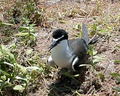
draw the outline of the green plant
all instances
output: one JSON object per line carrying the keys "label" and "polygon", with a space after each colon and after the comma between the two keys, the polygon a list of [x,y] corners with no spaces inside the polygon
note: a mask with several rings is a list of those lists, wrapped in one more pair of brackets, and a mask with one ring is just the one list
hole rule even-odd
{"label": "green plant", "polygon": [[[12,94],[10,92],[13,90],[15,90],[23,93],[20,94],[25,94],[27,89],[29,85],[30,84],[35,81],[33,80],[36,78],[37,74],[39,74],[43,71],[42,67],[33,66],[25,67],[17,63],[16,59],[13,53],[11,53],[11,50],[14,50],[12,49],[16,47],[11,46],[7,47],[3,45],[1,45],[0,48],[0,90],[1,88],[0,92],[2,95],[2,91],[8,90],[8,94],[7,92],[6,95]],[[5,96],[5,93],[3,92],[4,94]]]}
{"label": "green plant", "polygon": [[88,54],[91,56],[87,59],[89,59],[88,62],[89,60],[89,64],[84,64],[86,65],[83,64],[79,66],[89,66],[94,70],[95,74],[97,74],[100,84],[101,82],[102,81],[104,80],[104,75],[102,73],[98,73],[96,70],[95,65],[101,61],[102,60],[104,59],[98,56],[97,55],[97,51],[94,50],[94,46],[92,45],[90,45],[89,47]]}
{"label": "green plant", "polygon": [[44,12],[43,8],[38,9],[35,5],[35,2],[31,1],[29,2],[27,2],[23,10],[24,14],[25,19],[26,18],[29,18],[31,24],[32,23],[38,25],[41,23],[44,18],[42,15],[43,10]]}
{"label": "green plant", "polygon": [[[36,1],[32,0],[26,1],[19,0],[16,0],[12,1],[12,4],[9,4],[13,6],[9,6],[8,8],[5,9],[8,9],[4,12],[4,16],[8,21],[9,22],[13,24],[18,24],[23,25],[24,23],[24,18],[25,18],[29,19],[30,23],[29,21],[30,24],[42,25],[41,23],[45,22],[43,21],[46,20],[45,16],[43,16],[43,14],[44,8],[37,6]],[[9,3],[10,1],[6,2],[4,3]]]}
{"label": "green plant", "polygon": [[[1,29],[0,36],[2,36],[1,41],[2,42],[0,46],[0,93],[2,96],[9,95],[9,96],[16,95],[18,96],[18,94],[21,95],[25,96],[26,92],[30,92],[30,91],[35,88],[33,87],[38,88],[39,85],[40,86],[37,81],[40,78],[46,77],[44,76],[49,74],[46,72],[48,71],[42,63],[41,65],[41,60],[38,55],[39,54],[30,47],[33,47],[34,46],[36,38],[35,30],[35,26],[41,24],[41,23],[44,18],[42,17],[42,13],[43,9],[41,8],[38,9],[38,8],[32,0],[29,1],[31,2],[25,1],[26,2],[15,1],[11,1],[13,2],[13,6],[4,13],[4,18],[5,16],[8,21],[7,24],[0,20],[0,27]],[[22,46],[24,50],[22,50],[21,46]]]}
{"label": "green plant", "polygon": [[22,26],[20,26],[19,30],[18,28],[19,32],[16,34],[14,35],[17,37],[21,37],[18,39],[21,39],[21,44],[25,45],[30,46],[35,43],[33,42],[37,39],[34,38],[36,37],[35,34],[35,29],[34,28],[35,24],[29,24],[30,21],[28,19],[24,19],[26,25]]}
{"label": "green plant", "polygon": [[[120,74],[118,73],[112,73],[110,74],[114,79],[115,77],[116,83],[120,83]],[[119,92],[120,92],[120,87],[113,87],[113,89]]]}
{"label": "green plant", "polygon": [[4,22],[0,20],[0,34],[1,38],[0,39],[1,39],[0,43],[6,43],[7,44],[12,38],[12,34],[16,32],[14,31],[12,31],[14,27],[14,25],[13,24]]}
{"label": "green plant", "polygon": [[90,45],[89,48],[88,53],[90,56],[89,61],[90,59],[90,64],[93,66],[102,60],[102,58],[98,56],[97,55],[97,51],[94,50],[94,46],[92,45]]}
{"label": "green plant", "polygon": [[79,31],[81,30],[81,25],[78,23],[77,25],[72,28],[76,30]]}
{"label": "green plant", "polygon": [[27,1],[19,2],[21,1],[15,1],[15,5],[12,11],[14,21],[17,23],[20,23],[18,22],[23,23],[24,23],[23,20],[24,22],[24,18],[30,19],[29,20],[30,22],[28,23],[32,24],[41,25],[41,22],[42,24],[43,20],[45,20],[45,19],[42,14],[44,10],[43,8],[38,8],[40,7],[36,6],[36,2],[32,0]]}

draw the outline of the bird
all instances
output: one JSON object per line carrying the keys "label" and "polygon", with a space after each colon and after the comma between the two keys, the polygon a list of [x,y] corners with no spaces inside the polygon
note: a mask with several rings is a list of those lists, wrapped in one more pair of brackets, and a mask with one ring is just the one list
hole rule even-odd
{"label": "bird", "polygon": [[88,35],[88,31],[85,24],[83,22],[82,27],[82,34],[81,38],[74,39],[68,40],[68,33],[63,29],[55,29],[57,30],[53,31],[52,36],[52,41],[50,46],[49,47],[50,55],[47,61],[47,64],[51,66],[56,65],[59,67],[64,68],[69,68],[75,70],[79,70],[79,65],[81,64],[85,64],[85,63],[87,56],[87,51],[89,48],[89,43],[93,40],[89,41]]}

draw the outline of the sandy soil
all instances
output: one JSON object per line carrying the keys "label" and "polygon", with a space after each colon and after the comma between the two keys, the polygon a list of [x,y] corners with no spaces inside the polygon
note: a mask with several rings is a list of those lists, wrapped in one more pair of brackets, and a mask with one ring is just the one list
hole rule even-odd
{"label": "sandy soil", "polygon": [[[117,49],[117,46],[120,45],[120,34],[119,27],[120,22],[118,22],[116,28],[116,30],[112,29],[108,34],[104,36],[94,45],[96,51],[97,49],[98,53],[98,56],[104,58],[95,66],[96,68],[96,72],[91,68],[85,69],[87,68],[83,68],[78,72],[72,72],[69,70],[62,70],[59,68],[54,68],[51,73],[51,77],[47,77],[42,80],[40,80],[41,87],[37,92],[32,94],[30,92],[29,96],[119,96],[120,94],[116,91],[111,88],[114,86],[120,86],[120,84],[115,83],[115,79],[110,76],[110,72],[111,73],[115,72],[120,73],[120,64],[114,64],[114,60],[120,60],[120,50]],[[101,20],[110,17],[107,15],[115,16],[113,15],[119,14],[120,2],[118,1],[117,3],[117,1],[113,3],[101,0],[99,3],[102,3],[100,7],[101,9],[96,10],[97,4],[96,5],[96,0],[93,0],[89,2],[80,2],[80,0],[58,0],[54,2],[56,0],[40,0],[40,6],[44,6],[44,7],[46,11],[44,14],[48,17],[47,24],[43,27],[45,28],[40,28],[38,32],[37,33],[37,45],[35,48],[40,54],[40,56],[45,63],[46,65],[46,59],[47,59],[49,55],[48,48],[50,44],[51,36],[51,34],[55,29],[60,28],[65,29],[69,34],[69,39],[77,38],[79,38],[75,36],[81,32],[79,30],[75,30],[74,27],[78,24],[86,23],[87,26],[90,34],[91,31],[90,26],[95,23],[94,17],[96,16],[98,17],[100,22],[106,22]],[[101,82],[98,76],[99,73],[102,73],[104,76],[104,78]],[[105,19],[109,21],[109,25],[111,25],[115,22],[111,22],[111,19]],[[71,74],[71,76],[68,75]]]}

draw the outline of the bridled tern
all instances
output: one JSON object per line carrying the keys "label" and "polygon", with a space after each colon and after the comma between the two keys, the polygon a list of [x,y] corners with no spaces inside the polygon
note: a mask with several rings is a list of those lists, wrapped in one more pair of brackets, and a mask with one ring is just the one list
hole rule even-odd
{"label": "bridled tern", "polygon": [[49,49],[51,53],[51,54],[47,61],[48,63],[48,65],[57,65],[58,67],[65,68],[73,68],[71,69],[76,70],[78,69],[80,64],[84,64],[86,60],[87,56],[87,51],[89,48],[88,32],[86,28],[86,25],[84,24],[82,24],[82,37],[77,39],[69,40],[68,39],[68,35],[66,31],[62,29],[58,29],[53,32],[52,35],[52,42],[49,48]]}

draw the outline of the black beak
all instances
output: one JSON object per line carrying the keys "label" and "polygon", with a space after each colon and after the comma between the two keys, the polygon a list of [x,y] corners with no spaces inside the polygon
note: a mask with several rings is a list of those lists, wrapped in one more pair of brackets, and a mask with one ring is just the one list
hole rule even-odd
{"label": "black beak", "polygon": [[58,40],[52,40],[52,42],[50,46],[49,47],[49,51],[53,48],[59,43]]}
{"label": "black beak", "polygon": [[49,51],[53,48],[58,44],[59,44],[59,43],[62,39],[64,36],[63,34],[61,37],[57,39],[53,39],[51,44],[49,48]]}

